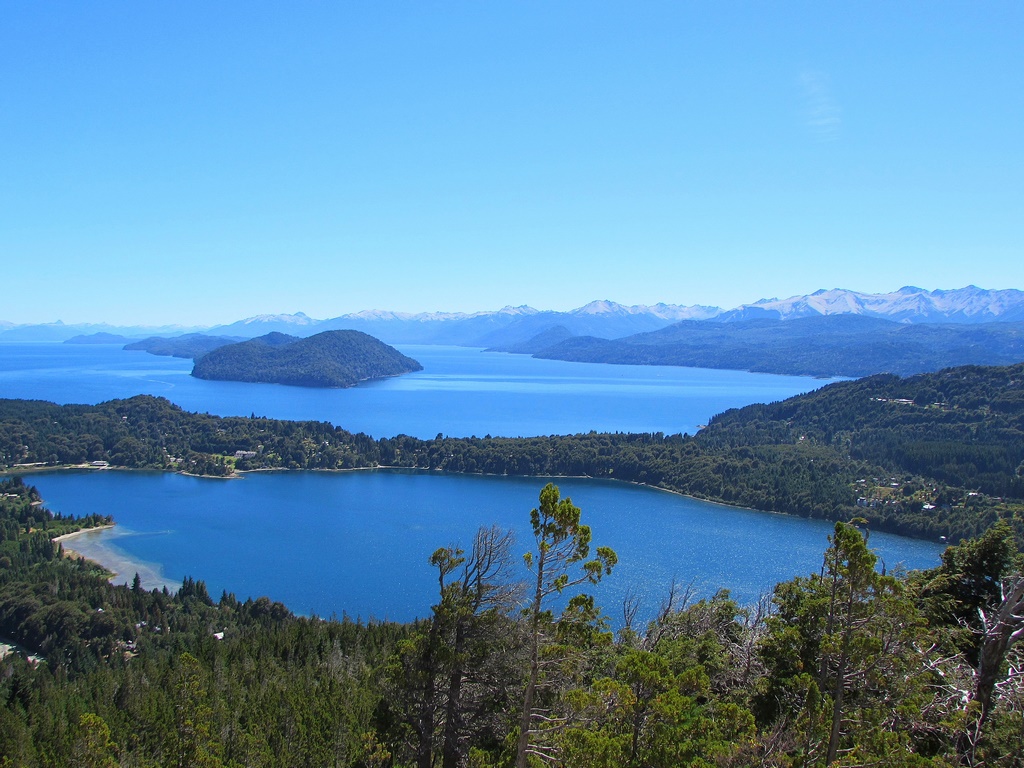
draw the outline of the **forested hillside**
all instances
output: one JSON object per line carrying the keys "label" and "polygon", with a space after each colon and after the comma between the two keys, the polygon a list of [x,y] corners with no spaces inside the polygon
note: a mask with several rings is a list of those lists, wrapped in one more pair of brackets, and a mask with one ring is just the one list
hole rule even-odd
{"label": "forested hillside", "polygon": [[779,374],[859,377],[885,372],[907,375],[969,364],[1006,365],[1024,361],[1024,323],[940,324],[903,324],[881,319],[854,315],[832,315],[788,320],[757,319],[728,322],[687,320],[657,331],[612,340],[589,337],[570,338],[543,349],[533,348],[534,357],[582,362],[682,366],[744,370]]}
{"label": "forested hillside", "polygon": [[[7,766],[347,766],[354,768],[533,766],[616,768],[859,766],[1023,766],[1024,692],[1020,636],[1024,634],[1024,581],[1012,534],[1002,522],[976,540],[948,549],[939,568],[907,576],[879,573],[863,532],[841,522],[823,546],[821,571],[777,585],[771,601],[740,607],[724,592],[698,601],[686,588],[672,588],[651,624],[638,626],[633,604],[600,607],[600,581],[617,576],[616,556],[586,524],[586,514],[548,484],[530,515],[533,539],[522,542],[484,524],[473,541],[423,554],[438,571],[437,602],[410,626],[298,617],[266,597],[210,596],[202,580],[187,576],[177,593],[108,584],[104,573],[88,562],[61,557],[54,534],[96,522],[52,518],[31,488],[17,478],[0,482],[0,631],[25,649],[0,656],[0,764]],[[555,612],[551,598],[576,582],[588,589]],[[510,575],[524,550],[533,571],[527,586]],[[616,613],[623,628],[613,636],[605,612]]]}
{"label": "forested hillside", "polygon": [[[159,766],[360,765],[360,756],[373,748],[370,737],[381,667],[397,642],[416,628],[295,617],[282,605],[264,597],[240,601],[228,593],[213,601],[202,581],[188,578],[176,593],[110,586],[103,571],[86,561],[63,558],[50,537],[95,521],[57,520],[38,505],[36,492],[17,479],[0,482],[0,633],[45,660],[33,665],[15,652],[0,660],[0,766]],[[25,506],[34,510],[32,520],[24,520]]]}
{"label": "forested hillside", "polygon": [[904,379],[887,374],[855,381],[839,383],[780,403],[750,406],[718,415],[700,438],[711,445],[735,447],[810,441],[846,450],[853,457],[922,473],[960,487],[973,488],[994,495],[1024,498],[1024,364],[1005,368],[966,367]]}

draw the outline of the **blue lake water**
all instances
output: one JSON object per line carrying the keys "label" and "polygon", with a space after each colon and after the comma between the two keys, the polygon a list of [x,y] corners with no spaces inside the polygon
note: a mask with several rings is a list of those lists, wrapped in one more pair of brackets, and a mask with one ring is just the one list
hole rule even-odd
{"label": "blue lake water", "polygon": [[[399,619],[425,615],[435,599],[436,578],[426,560],[437,547],[470,540],[478,526],[496,524],[517,529],[525,553],[528,515],[545,480],[385,472],[329,473],[257,473],[240,480],[215,480],[160,474],[107,471],[32,475],[50,508],[69,514],[114,514],[118,528],[77,538],[73,547],[113,568],[129,581],[137,570],[148,586],[178,586],[186,574],[206,580],[215,598],[224,588],[242,597],[267,595],[299,612]],[[339,391],[200,380],[190,377],[192,361],[124,351],[115,345],[0,344],[0,397],[41,399],[62,403],[93,403],[140,394],[162,395],[188,410],[217,414],[322,420],[379,437],[404,433],[420,437],[486,435],[526,436],[601,431],[691,433],[726,408],[783,399],[824,385],[822,380],[731,371],[573,363],[447,347],[400,347],[423,364],[424,371]],[[644,597],[646,616],[653,612],[674,579],[707,595],[724,586],[743,602],[753,601],[778,581],[818,570],[830,524],[709,504],[650,489],[602,481],[558,479],[558,485],[580,505],[598,543],[615,547],[621,559],[616,573],[600,588],[599,601],[614,617],[628,591]],[[938,563],[939,544],[876,534],[871,539],[890,566],[929,567]]]}
{"label": "blue lake water", "polygon": [[116,345],[0,343],[0,397],[89,404],[141,394],[161,395],[188,410],[216,414],[327,421],[349,430],[386,438],[402,433],[429,439],[440,433],[452,436],[528,436],[599,431],[693,433],[712,416],[732,407],[784,399],[822,386],[828,382],[812,378],[688,368],[592,364],[545,360],[457,347],[401,346],[401,351],[422,362],[424,371],[344,389],[310,389],[278,385],[207,381],[191,378],[192,361],[125,351]]}
{"label": "blue lake water", "polygon": [[[517,553],[530,550],[529,510],[536,506],[544,479],[466,476],[394,471],[254,473],[235,481],[156,473],[86,471],[42,474],[31,477],[51,509],[78,514],[114,514],[118,527],[74,539],[74,549],[120,568],[120,580],[128,582],[138,569],[147,586],[178,586],[186,574],[205,579],[215,600],[225,588],[242,598],[266,595],[299,612],[406,620],[427,614],[436,597],[436,574],[426,561],[437,547],[468,542],[482,524],[517,530]],[[594,590],[599,602],[614,621],[620,619],[623,596],[631,592],[641,598],[643,616],[652,616],[673,582],[692,585],[703,596],[727,587],[741,603],[751,603],[779,581],[818,571],[832,526],[828,523],[717,505],[643,487],[608,481],[560,478],[553,481],[583,510],[583,522],[592,526],[595,544],[612,546],[620,557],[616,571]],[[935,543],[872,532],[870,542],[888,566],[931,567],[938,564],[941,547]]]}

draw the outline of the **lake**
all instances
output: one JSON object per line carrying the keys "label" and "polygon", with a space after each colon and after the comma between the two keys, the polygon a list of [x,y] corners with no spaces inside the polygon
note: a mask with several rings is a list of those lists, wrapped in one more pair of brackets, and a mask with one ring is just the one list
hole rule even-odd
{"label": "lake", "polygon": [[[528,515],[545,480],[375,471],[348,473],[256,473],[239,480],[214,480],[166,474],[108,471],[31,475],[51,508],[69,514],[114,514],[118,528],[77,538],[73,547],[113,568],[129,581],[137,570],[147,586],[177,587],[185,575],[206,580],[215,598],[225,589],[244,597],[267,595],[298,612],[406,620],[429,612],[437,582],[426,560],[437,547],[469,541],[480,524],[515,528],[520,535],[519,551],[526,552]],[[420,437],[485,435],[524,436],[602,431],[693,433],[713,415],[728,408],[783,399],[824,385],[822,380],[731,371],[573,363],[454,347],[402,346],[400,350],[422,362],[424,371],[338,391],[192,379],[192,361],[125,351],[116,345],[0,343],[0,396],[92,404],[143,393],[164,396],[188,410],[217,414],[322,420],[379,437],[404,433]],[[613,546],[621,558],[616,573],[600,588],[599,601],[615,617],[628,591],[644,597],[646,615],[652,614],[672,582],[691,583],[705,596],[725,586],[742,602],[751,602],[779,581],[818,570],[830,524],[711,504],[645,488],[604,481],[561,479],[554,481],[581,507],[598,543]],[[890,566],[929,567],[938,563],[939,544],[876,534],[871,538]]]}
{"label": "lake", "polygon": [[427,439],[441,433],[451,436],[529,436],[599,431],[693,433],[712,416],[732,407],[779,400],[823,386],[827,381],[813,378],[687,368],[570,363],[458,347],[400,346],[402,352],[422,362],[424,371],[344,389],[312,389],[269,384],[205,381],[191,377],[192,361],[124,350],[116,345],[78,345],[55,343],[0,343],[0,397],[89,404],[141,394],[163,396],[187,410],[226,416],[264,416],[272,418],[328,421],[351,431],[384,437],[406,434]]}
{"label": "lake", "polygon": [[[481,524],[517,530],[517,554],[530,550],[529,511],[536,506],[543,479],[374,470],[350,472],[257,472],[233,481],[157,473],[118,471],[45,473],[29,477],[52,510],[77,514],[114,514],[118,527],[77,537],[71,545],[85,555],[113,565],[127,583],[138,569],[146,585],[177,587],[185,575],[205,579],[215,600],[226,588],[242,599],[266,595],[299,613],[402,620],[427,615],[436,598],[437,580],[427,560],[437,547],[469,542]],[[706,596],[725,586],[743,605],[754,601],[779,581],[819,571],[832,524],[708,503],[657,490],[610,481],[558,478],[553,482],[583,510],[583,522],[592,526],[595,544],[612,546],[620,558],[614,573],[595,589],[599,604],[620,624],[622,599],[631,592],[642,598],[642,616],[652,616],[674,580]],[[901,563],[910,569],[938,565],[940,544],[874,532],[869,540],[891,569]]]}

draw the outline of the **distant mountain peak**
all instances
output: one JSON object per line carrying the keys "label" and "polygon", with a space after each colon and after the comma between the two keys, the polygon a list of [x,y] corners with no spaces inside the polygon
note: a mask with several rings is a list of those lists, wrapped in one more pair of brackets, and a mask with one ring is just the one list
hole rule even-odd
{"label": "distant mountain peak", "polygon": [[311,318],[301,311],[293,314],[266,314],[249,317],[239,322],[248,325],[262,323],[289,323],[297,325],[308,325],[320,322]]}
{"label": "distant mountain peak", "polygon": [[[526,304],[517,306],[507,305],[498,310],[498,314],[515,315],[531,315],[538,314],[540,311]],[[485,313],[476,313],[479,314],[487,314]]]}
{"label": "distant mountain peak", "polygon": [[629,308],[615,302],[608,300],[595,300],[571,312],[575,314],[601,314],[629,312]]}
{"label": "distant mountain peak", "polygon": [[352,318],[367,320],[403,320],[412,318],[412,314],[383,310],[364,310],[357,312],[342,316]]}
{"label": "distant mountain peak", "polygon": [[628,306],[609,300],[595,300],[567,314],[579,316],[639,316],[646,315],[673,322],[686,319],[710,319],[716,316],[721,312],[721,308],[704,305],[695,305],[689,306],[661,303],[653,305],[636,305]]}

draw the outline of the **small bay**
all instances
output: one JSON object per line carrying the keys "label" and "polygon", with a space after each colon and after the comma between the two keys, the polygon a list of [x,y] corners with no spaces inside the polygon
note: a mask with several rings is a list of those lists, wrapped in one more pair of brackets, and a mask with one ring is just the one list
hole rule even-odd
{"label": "small bay", "polygon": [[[113,471],[46,473],[31,477],[51,509],[70,514],[113,514],[119,526],[75,539],[72,547],[117,569],[121,582],[130,582],[137,569],[147,585],[177,587],[186,575],[205,580],[214,599],[225,589],[243,598],[266,595],[299,613],[404,620],[426,615],[436,598],[436,574],[426,561],[437,547],[469,543],[478,526],[491,524],[517,530],[517,554],[531,549],[528,519],[545,479],[374,470],[353,472],[257,472],[233,481],[154,473]],[[596,589],[598,603],[620,624],[622,599],[631,593],[642,600],[641,616],[652,616],[673,581],[706,596],[727,587],[742,604],[754,601],[779,581],[818,571],[832,526],[825,522],[717,505],[643,487],[608,481],[562,478],[553,481],[583,510],[583,521],[592,526],[595,544],[612,546],[620,557],[615,573]],[[870,542],[890,569],[901,564],[909,569],[938,565],[941,544],[872,532]]]}

